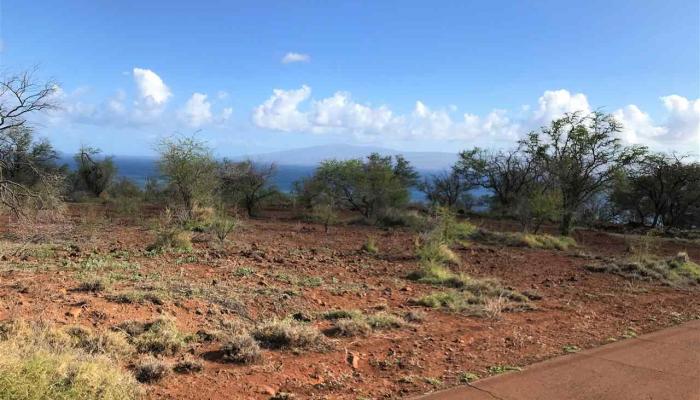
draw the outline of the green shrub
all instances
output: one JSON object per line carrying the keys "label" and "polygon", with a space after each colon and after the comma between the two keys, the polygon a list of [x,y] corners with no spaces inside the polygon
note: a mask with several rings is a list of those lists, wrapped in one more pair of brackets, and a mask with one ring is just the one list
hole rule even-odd
{"label": "green shrub", "polygon": [[220,214],[214,218],[210,225],[209,229],[215,236],[218,240],[221,246],[223,246],[229,234],[234,231],[238,224],[236,219],[232,218],[222,214]]}

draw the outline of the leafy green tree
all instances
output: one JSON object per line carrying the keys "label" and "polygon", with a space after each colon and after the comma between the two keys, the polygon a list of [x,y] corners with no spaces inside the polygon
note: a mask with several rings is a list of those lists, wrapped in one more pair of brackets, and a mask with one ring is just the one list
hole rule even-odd
{"label": "leafy green tree", "polygon": [[186,137],[182,138],[169,138],[162,141],[158,147],[160,157],[158,164],[160,172],[166,181],[172,193],[182,205],[187,216],[191,217],[195,207],[211,201],[214,193],[219,184],[217,173],[217,164],[208,145],[194,137]]}
{"label": "leafy green tree", "polygon": [[532,185],[541,177],[534,161],[523,152],[521,148],[505,151],[490,152],[476,147],[470,150],[462,151],[459,156],[459,160],[455,166],[455,172],[461,176],[466,185],[473,187],[479,186],[487,189],[493,194],[492,204],[496,210],[508,214],[512,214],[518,202],[529,195]]}
{"label": "leafy green tree", "polygon": [[627,170],[611,195],[612,201],[626,216],[629,220],[640,224],[656,227],[662,224],[666,228],[688,226],[700,222],[700,163],[689,161],[687,157],[657,153],[648,154],[637,164]]}
{"label": "leafy green tree", "polygon": [[77,182],[75,181],[76,189],[84,188],[97,198],[109,188],[116,176],[117,170],[112,157],[100,157],[101,151],[96,148],[83,146],[74,157],[77,165],[77,170],[76,174]]}
{"label": "leafy green tree", "polygon": [[574,216],[582,204],[592,196],[602,191],[627,167],[638,161],[646,149],[639,147],[623,147],[617,136],[623,126],[610,115],[597,111],[589,114],[570,113],[537,131],[533,131],[521,143],[526,154],[537,163],[554,185],[561,191],[562,207],[560,219],[560,233],[564,235],[570,234]]}
{"label": "leafy green tree", "polygon": [[241,162],[233,162],[225,159],[218,168],[218,174],[221,185],[221,190],[223,197],[245,208],[249,216],[253,216],[263,202],[280,192],[271,182],[271,178],[276,174],[276,164],[262,165],[256,164],[249,160]]}
{"label": "leafy green tree", "polygon": [[407,204],[410,198],[409,188],[417,183],[418,175],[409,162],[402,157],[383,156],[373,153],[364,160],[358,159],[342,161],[336,160],[329,160],[322,162],[315,172],[313,176],[300,182],[296,186],[299,199],[308,206],[315,204],[322,198],[330,198],[340,208],[359,212],[363,216],[368,219],[375,219],[381,211],[392,208],[402,208]]}

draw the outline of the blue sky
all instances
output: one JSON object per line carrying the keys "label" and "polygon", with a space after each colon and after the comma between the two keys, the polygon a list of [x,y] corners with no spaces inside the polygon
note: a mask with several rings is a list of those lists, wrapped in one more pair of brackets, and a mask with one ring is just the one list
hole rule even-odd
{"label": "blue sky", "polygon": [[2,72],[9,73],[39,65],[38,78],[53,78],[61,85],[57,98],[63,109],[36,119],[37,130],[63,151],[72,152],[81,144],[95,145],[113,154],[149,154],[160,136],[195,133],[210,141],[221,155],[244,154],[332,143],[364,143],[406,150],[456,151],[474,145],[501,147],[510,145],[521,135],[566,111],[603,108],[619,117],[627,127],[622,139],[663,149],[700,151],[700,10],[699,1],[453,1],[294,2],[154,1],[34,1],[2,0],[0,22]]}

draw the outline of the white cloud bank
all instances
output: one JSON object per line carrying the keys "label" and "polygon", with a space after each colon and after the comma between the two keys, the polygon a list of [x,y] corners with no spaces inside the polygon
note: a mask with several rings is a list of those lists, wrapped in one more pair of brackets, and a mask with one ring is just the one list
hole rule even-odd
{"label": "white cloud bank", "polygon": [[[127,127],[140,127],[148,125],[164,126],[176,119],[193,128],[200,128],[208,125],[224,123],[231,118],[234,110],[230,107],[222,107],[220,114],[216,115],[213,110],[213,105],[207,94],[196,92],[177,110],[169,111],[168,106],[169,100],[173,95],[170,89],[159,75],[150,69],[134,68],[131,74],[136,88],[136,92],[132,102],[128,101],[126,92],[118,90],[115,95],[99,103],[92,103],[83,99],[89,90],[84,87],[68,93],[58,86],[53,98],[60,105],[59,109],[51,112],[48,116],[48,121],[53,124],[78,123],[102,126]],[[223,102],[228,97],[228,93],[219,90],[213,102]]]}
{"label": "white cloud bank", "polygon": [[310,62],[311,57],[307,54],[303,54],[294,52],[289,52],[285,54],[285,56],[280,60],[284,64],[304,62]]}
{"label": "white cloud bank", "polygon": [[[391,139],[410,139],[463,140],[488,138],[494,141],[512,141],[529,131],[544,125],[566,113],[577,111],[590,112],[591,108],[586,95],[562,90],[545,91],[539,98],[535,107],[523,106],[523,112],[516,115],[501,109],[495,109],[483,116],[467,113],[457,114],[454,107],[443,109],[432,109],[418,100],[412,112],[407,114],[397,114],[385,105],[375,107],[354,101],[348,92],[337,92],[329,97],[317,100],[311,98],[311,88],[304,84],[300,89],[289,90],[275,89],[271,97],[253,110],[252,121],[257,127],[287,132],[307,132],[317,134],[348,134],[362,140]],[[673,95],[660,98],[669,114],[663,123],[656,123],[635,105],[630,105],[612,113],[625,125],[621,138],[627,143],[638,143],[653,146],[673,146],[690,149],[700,145],[700,99],[690,100],[678,95]]]}

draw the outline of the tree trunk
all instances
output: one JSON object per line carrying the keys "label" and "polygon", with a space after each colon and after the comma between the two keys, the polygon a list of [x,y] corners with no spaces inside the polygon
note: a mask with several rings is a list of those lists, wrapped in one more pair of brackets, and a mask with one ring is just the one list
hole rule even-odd
{"label": "tree trunk", "polygon": [[560,234],[564,236],[570,236],[573,220],[573,213],[569,211],[564,211],[562,215],[560,226]]}

